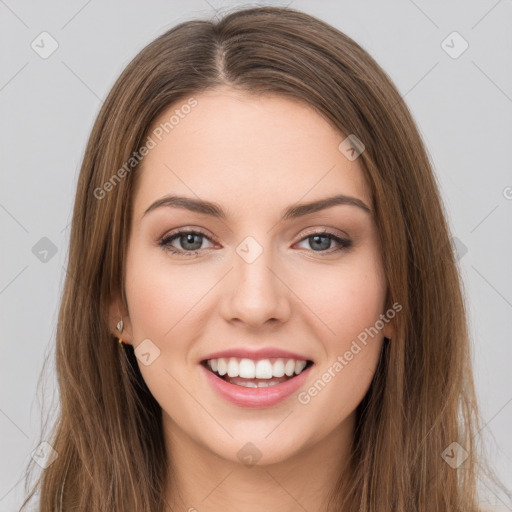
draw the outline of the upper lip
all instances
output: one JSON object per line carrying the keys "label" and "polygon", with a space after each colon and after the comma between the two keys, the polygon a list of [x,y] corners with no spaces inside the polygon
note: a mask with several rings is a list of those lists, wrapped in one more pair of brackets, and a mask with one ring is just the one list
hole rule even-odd
{"label": "upper lip", "polygon": [[276,347],[270,347],[258,349],[253,349],[238,347],[215,352],[208,355],[202,361],[213,359],[234,357],[241,358],[246,358],[256,360],[271,358],[285,358],[298,360],[313,361],[310,357]]}

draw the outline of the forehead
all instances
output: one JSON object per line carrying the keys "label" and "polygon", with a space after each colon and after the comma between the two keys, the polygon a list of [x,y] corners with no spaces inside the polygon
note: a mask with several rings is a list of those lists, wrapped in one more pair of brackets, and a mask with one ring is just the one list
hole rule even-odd
{"label": "forehead", "polygon": [[148,153],[137,170],[140,174],[134,201],[135,218],[139,218],[151,202],[171,192],[223,203],[228,210],[236,212],[278,210],[295,202],[313,200],[337,193],[358,197],[369,205],[371,200],[364,175],[357,159],[349,161],[337,147],[346,138],[310,106],[296,100],[274,95],[255,95],[223,88],[192,96],[196,103],[191,108],[183,106],[192,104],[187,97],[168,108],[152,123],[150,134],[156,144]]}

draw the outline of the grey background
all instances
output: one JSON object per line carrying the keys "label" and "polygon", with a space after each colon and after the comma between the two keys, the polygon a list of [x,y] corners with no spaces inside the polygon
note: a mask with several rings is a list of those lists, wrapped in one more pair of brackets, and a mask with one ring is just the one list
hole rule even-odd
{"label": "grey background", "polygon": [[[234,6],[263,5],[216,0],[178,1],[28,1],[0,0],[0,97],[2,112],[0,119],[2,165],[0,199],[2,254],[0,277],[1,336],[0,381],[0,512],[16,511],[23,495],[23,470],[40,441],[42,397],[46,408],[56,405],[53,347],[60,294],[64,278],[72,207],[77,175],[92,123],[114,80],[133,56],[150,41],[179,22],[224,11]],[[486,425],[482,433],[495,468],[507,487],[512,489],[512,374],[512,276],[512,174],[511,170],[512,94],[512,1],[464,1],[309,1],[293,0],[290,6],[318,16],[351,36],[377,60],[394,81],[412,111],[432,159],[447,209],[466,289],[478,396]],[[458,58],[449,57],[440,43],[455,30],[470,44]],[[44,60],[30,45],[45,30],[58,42],[58,49]],[[497,510],[512,510],[512,503],[490,494]],[[48,245],[49,238],[57,253],[37,253]],[[40,375],[46,354],[51,355],[45,375]]]}

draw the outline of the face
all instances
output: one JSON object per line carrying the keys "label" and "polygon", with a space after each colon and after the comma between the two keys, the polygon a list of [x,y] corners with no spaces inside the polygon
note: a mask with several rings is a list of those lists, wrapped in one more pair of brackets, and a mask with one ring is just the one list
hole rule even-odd
{"label": "face", "polygon": [[[135,347],[142,376],[163,411],[164,427],[171,437],[183,438],[224,459],[238,461],[249,440],[258,449],[261,464],[283,461],[352,425],[355,410],[370,385],[379,357],[383,336],[391,336],[392,322],[381,321],[385,312],[386,281],[383,275],[378,237],[371,209],[371,197],[358,159],[351,161],[337,148],[345,137],[307,105],[278,96],[254,96],[223,88],[193,96],[197,102],[193,108],[181,108],[178,122],[161,137],[143,160],[133,206],[133,217],[125,271],[127,303],[123,338]],[[215,207],[187,209],[185,200],[173,205],[157,202],[172,194],[196,202],[215,203]],[[217,372],[224,371],[217,353],[224,352],[228,373],[222,378],[208,369],[205,360],[217,360]],[[152,127],[154,131],[186,103],[186,99],[164,112]],[[300,208],[335,196],[346,196],[326,208]],[[239,385],[248,383],[279,383],[258,388]],[[234,377],[237,371],[258,377]],[[117,302],[110,313],[117,318]]]}

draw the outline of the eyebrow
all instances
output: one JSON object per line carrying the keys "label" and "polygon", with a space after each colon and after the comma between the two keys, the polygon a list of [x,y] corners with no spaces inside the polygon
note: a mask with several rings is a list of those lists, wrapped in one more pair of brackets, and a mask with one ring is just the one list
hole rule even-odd
{"label": "eyebrow", "polygon": [[[142,218],[155,209],[162,207],[175,207],[184,209],[198,213],[208,215],[219,219],[226,220],[228,215],[219,204],[212,202],[183,196],[173,195],[167,195],[153,202],[145,211]],[[323,199],[291,206],[284,210],[282,216],[282,220],[286,220],[298,218],[310,214],[338,205],[346,205],[358,207],[366,212],[371,214],[371,209],[361,200],[355,197],[344,195],[337,195]]]}

